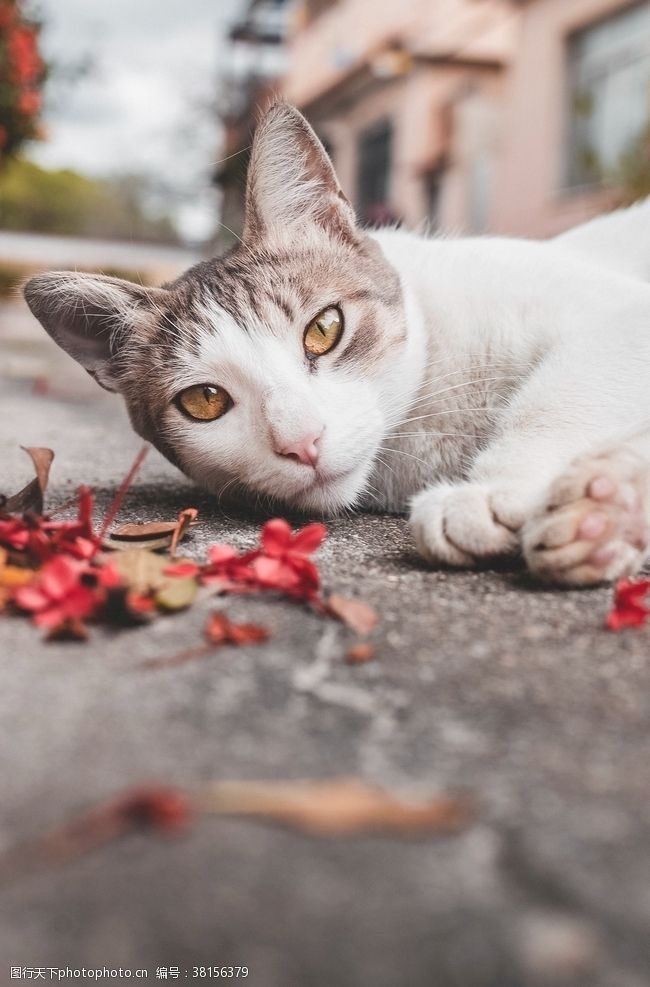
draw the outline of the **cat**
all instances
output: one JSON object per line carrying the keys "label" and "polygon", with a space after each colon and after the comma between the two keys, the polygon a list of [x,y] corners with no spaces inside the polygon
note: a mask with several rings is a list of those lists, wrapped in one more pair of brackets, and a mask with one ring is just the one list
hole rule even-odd
{"label": "cat", "polygon": [[241,241],[225,256],[197,264],[174,282],[155,289],[101,275],[54,271],[33,277],[24,288],[28,306],[53,338],[105,388],[122,393],[135,430],[202,487],[219,495],[227,489],[323,516],[353,507],[409,513],[415,544],[429,563],[468,568],[519,554],[536,577],[567,586],[590,585],[637,573],[650,549],[650,202],[593,221],[551,241],[428,238],[397,229],[370,232],[359,227],[321,143],[303,116],[287,103],[275,103],[261,120],[254,138],[246,190],[245,223]]}

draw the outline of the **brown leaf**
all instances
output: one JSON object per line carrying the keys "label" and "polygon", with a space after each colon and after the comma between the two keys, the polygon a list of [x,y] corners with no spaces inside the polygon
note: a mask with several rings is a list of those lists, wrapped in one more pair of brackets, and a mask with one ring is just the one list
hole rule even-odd
{"label": "brown leaf", "polygon": [[157,538],[163,535],[171,535],[177,527],[176,522],[147,522],[143,523],[129,523],[122,525],[111,532],[109,537],[112,539],[130,541],[134,540],[139,541],[146,541],[152,538]]}
{"label": "brown leaf", "polygon": [[51,449],[43,447],[20,447],[31,457],[36,475],[23,489],[5,501],[4,506],[5,510],[12,513],[22,513],[29,510],[39,514],[43,512],[44,497],[47,487],[51,465],[54,458],[54,453]]}
{"label": "brown leaf", "polygon": [[194,805],[189,796],[181,790],[167,786],[143,785],[126,791],[90,809],[40,837],[23,843],[0,854],[0,883],[6,883],[21,877],[25,877],[49,867],[65,864],[137,829],[152,829],[171,836],[181,835],[187,831],[194,819]]}
{"label": "brown leaf", "polygon": [[155,595],[155,601],[158,606],[167,611],[175,611],[187,608],[191,605],[196,595],[198,588],[197,579],[173,577],[169,579]]}
{"label": "brown leaf", "polygon": [[250,781],[216,782],[207,785],[199,797],[201,807],[206,811],[228,816],[240,816],[275,821],[316,835],[333,836],[379,832],[406,835],[420,835],[453,832],[467,825],[473,816],[469,799],[456,795],[443,795],[426,798],[406,798],[369,786],[355,778],[334,778],[324,781],[255,782]]}
{"label": "brown leaf", "polygon": [[327,608],[330,614],[336,617],[357,633],[365,636],[375,627],[379,620],[379,616],[373,608],[361,600],[344,597],[338,594],[331,594],[327,601]]}
{"label": "brown leaf", "polygon": [[270,635],[268,629],[260,625],[244,623],[240,624],[232,623],[223,612],[215,612],[209,619],[205,629],[206,638],[214,645],[229,643],[241,646],[251,643],[259,643],[267,639]]}
{"label": "brown leaf", "polygon": [[350,664],[362,664],[371,660],[375,657],[375,647],[371,643],[365,642],[359,642],[349,648],[346,654],[346,661]]}
{"label": "brown leaf", "polygon": [[103,543],[103,547],[116,551],[122,551],[138,548],[146,549],[152,551],[169,548],[172,558],[179,543],[187,534],[190,526],[199,514],[195,508],[189,508],[180,512],[176,521],[162,522],[127,523],[112,531]]}
{"label": "brown leaf", "polygon": [[88,639],[89,635],[88,629],[82,620],[78,618],[68,618],[47,632],[46,639],[49,641],[66,641],[73,640],[84,641]]}
{"label": "brown leaf", "polygon": [[174,558],[177,547],[179,543],[185,536],[188,531],[191,524],[195,522],[198,516],[198,510],[195,508],[188,508],[179,512],[174,531],[172,535],[170,550],[170,557]]}
{"label": "brown leaf", "polygon": [[119,574],[124,582],[132,592],[145,595],[160,589],[174,577],[165,577],[163,570],[168,564],[168,560],[147,550],[132,548],[116,554],[110,561]]}

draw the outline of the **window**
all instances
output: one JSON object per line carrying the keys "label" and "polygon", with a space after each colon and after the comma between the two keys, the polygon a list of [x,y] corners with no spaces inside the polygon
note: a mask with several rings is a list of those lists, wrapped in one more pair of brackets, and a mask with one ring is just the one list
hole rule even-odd
{"label": "window", "polygon": [[650,2],[632,7],[573,36],[569,43],[569,69],[570,87],[567,180],[570,188],[601,183],[615,170],[622,157],[640,135],[649,118],[650,60]]}
{"label": "window", "polygon": [[362,132],[359,143],[359,158],[357,184],[357,205],[359,214],[362,221],[380,225],[394,221],[394,217],[388,204],[392,145],[392,127],[389,121],[384,121]]}

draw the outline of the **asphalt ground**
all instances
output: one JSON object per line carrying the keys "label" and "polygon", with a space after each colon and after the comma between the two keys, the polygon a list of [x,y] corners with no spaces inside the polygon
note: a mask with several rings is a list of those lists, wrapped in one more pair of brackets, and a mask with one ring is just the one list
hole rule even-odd
{"label": "asphalt ground", "polygon": [[[263,646],[218,649],[201,660],[153,671],[142,664],[198,644],[212,601],[132,630],[93,629],[90,641],[49,643],[24,619],[0,620],[0,838],[5,849],[48,830],[99,800],[149,780],[183,787],[207,779],[317,779],[351,775],[402,793],[467,792],[477,805],[474,823],[455,836],[317,838],[263,823],[205,817],[178,840],[139,832],[64,865],[21,877],[0,890],[0,983],[10,983],[10,968],[104,968],[146,969],[151,982],[158,968],[179,968],[178,981],[213,982],[200,966],[247,965],[253,987],[453,987],[646,987],[650,981],[650,691],[649,630],[612,634],[602,628],[612,593],[607,589],[573,592],[539,589],[518,570],[482,573],[430,571],[416,558],[403,518],[365,515],[332,521],[318,560],[326,586],[368,600],[380,613],[375,660],[359,667],[343,662],[350,634],[342,627],[288,602],[250,597],[229,600],[230,617],[267,624],[274,634]],[[95,487],[99,518],[142,443],[132,434],[118,400],[104,394],[38,337],[11,331],[21,317],[0,320],[0,489],[13,492],[29,479],[29,462],[18,445],[50,445],[56,453],[47,503],[62,504],[82,482]],[[263,519],[238,506],[224,508],[200,492],[152,451],[122,506],[123,521],[170,519],[183,507],[198,506],[201,518],[186,548],[199,558],[214,540],[250,547]]]}

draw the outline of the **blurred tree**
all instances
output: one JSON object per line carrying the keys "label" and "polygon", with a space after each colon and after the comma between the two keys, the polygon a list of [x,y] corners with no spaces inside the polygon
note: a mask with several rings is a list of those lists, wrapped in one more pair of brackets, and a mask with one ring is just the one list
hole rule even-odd
{"label": "blurred tree", "polygon": [[648,123],[640,135],[622,156],[612,177],[613,184],[620,189],[620,205],[628,205],[650,195],[650,123]]}
{"label": "blurred tree", "polygon": [[148,207],[147,197],[148,183],[145,177],[137,175],[125,175],[103,180],[89,178],[71,170],[46,170],[29,161],[16,159],[8,162],[0,174],[0,228],[12,230],[27,230],[56,234],[135,239],[169,243],[177,241],[177,234],[169,216],[152,214]]}
{"label": "blurred tree", "polygon": [[38,119],[41,106],[41,90],[46,74],[46,68],[38,49],[38,25],[25,16],[23,0],[0,0],[0,163],[16,153],[25,141],[38,136]]}

